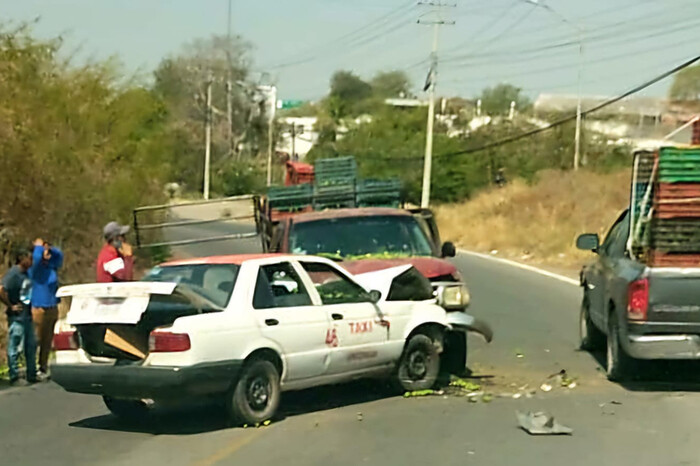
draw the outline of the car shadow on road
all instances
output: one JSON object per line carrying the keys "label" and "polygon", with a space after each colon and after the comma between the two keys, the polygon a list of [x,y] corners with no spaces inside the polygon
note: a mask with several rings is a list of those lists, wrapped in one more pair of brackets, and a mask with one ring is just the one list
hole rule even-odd
{"label": "car shadow on road", "polygon": [[[629,391],[638,392],[700,392],[700,361],[674,360],[663,360],[645,361],[637,360],[634,364],[634,373],[630,375],[628,380],[623,381],[618,384]],[[606,352],[592,352],[591,355],[599,365],[600,370],[604,371],[606,366]]]}
{"label": "car shadow on road", "polygon": [[[209,403],[185,407],[156,409],[148,416],[138,421],[123,420],[111,414],[96,416],[70,423],[71,427],[90,429],[152,434],[153,435],[192,435],[232,428],[231,423],[226,419],[223,406]],[[399,395],[386,383],[374,380],[364,380],[345,384],[320,387],[301,391],[284,393],[275,421],[279,422],[289,417],[356,405],[388,398]]]}

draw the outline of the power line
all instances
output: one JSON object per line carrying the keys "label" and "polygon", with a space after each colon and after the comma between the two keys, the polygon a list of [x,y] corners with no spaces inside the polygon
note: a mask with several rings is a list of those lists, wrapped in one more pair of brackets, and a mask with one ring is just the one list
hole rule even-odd
{"label": "power line", "polygon": [[[646,40],[675,34],[679,32],[688,31],[695,27],[700,25],[700,21],[696,18],[682,23],[678,27],[663,29],[657,32],[643,31],[639,34],[634,34],[626,36],[622,36],[619,34],[613,34],[602,36],[598,36],[591,40],[586,40],[587,46],[605,44],[607,48],[614,47],[621,45],[627,45],[631,41],[638,40]],[[559,49],[563,49],[570,46],[578,45],[578,41],[568,41],[543,47],[539,49],[530,49],[530,51],[519,53],[518,57],[508,60],[508,64],[519,62],[528,62],[536,60],[540,58],[550,58],[552,53],[528,57],[522,55],[526,55]],[[456,67],[492,64],[496,62],[489,60],[477,60],[470,62],[457,62]],[[449,62],[454,63],[454,62],[447,60]]]}
{"label": "power line", "polygon": [[392,23],[397,17],[406,15],[409,12],[416,8],[415,2],[411,1],[401,5],[394,9],[362,26],[340,36],[328,42],[310,48],[297,54],[289,61],[266,66],[265,68],[272,69],[286,68],[315,61],[330,51],[337,53],[338,48],[345,48],[352,45],[353,42],[360,41],[364,41],[363,34],[371,29],[380,29],[385,27]]}
{"label": "power line", "polygon": [[[459,151],[434,155],[435,157],[446,158],[475,153],[509,144],[550,130],[575,120],[577,116],[574,114],[556,121],[544,127],[528,131],[493,142]],[[598,111],[616,103],[645,89],[682,70],[700,61],[700,54],[650,80],[600,104],[593,107],[582,112],[584,116]],[[384,159],[391,162],[398,161],[411,161],[422,160],[422,157],[405,157],[399,158]]]}
{"label": "power line", "polygon": [[[589,65],[603,63],[633,56],[637,56],[653,52],[671,49],[688,43],[687,39],[684,40],[651,48],[646,47],[642,50],[638,51],[624,51],[626,52],[606,56],[585,62],[585,65]],[[508,73],[508,78],[536,75],[549,72],[562,70],[571,68],[576,63],[567,63],[554,66],[542,68],[530,69],[526,71],[518,73]],[[501,76],[492,75],[475,79],[470,79],[470,82],[487,82],[499,79]],[[459,83],[463,80],[447,80],[451,83]],[[467,65],[463,65],[457,68],[463,67]]]}

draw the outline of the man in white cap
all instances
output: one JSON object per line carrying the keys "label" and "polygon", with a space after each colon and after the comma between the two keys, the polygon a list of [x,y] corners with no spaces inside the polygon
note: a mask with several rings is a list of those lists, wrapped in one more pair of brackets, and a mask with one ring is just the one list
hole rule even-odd
{"label": "man in white cap", "polygon": [[130,281],[133,280],[133,255],[131,246],[125,242],[125,236],[129,230],[128,226],[121,225],[116,222],[110,222],[104,227],[103,232],[105,244],[98,256],[96,274],[98,283]]}

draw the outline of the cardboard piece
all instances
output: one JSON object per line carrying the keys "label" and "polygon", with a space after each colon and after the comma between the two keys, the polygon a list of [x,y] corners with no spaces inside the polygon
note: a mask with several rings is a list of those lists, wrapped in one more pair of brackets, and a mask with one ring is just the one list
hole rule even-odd
{"label": "cardboard piece", "polygon": [[138,342],[139,339],[136,334],[131,332],[119,329],[118,333],[109,328],[108,327],[105,333],[104,342],[120,350],[145,360],[146,356],[146,352],[147,348],[139,348],[140,344]]}

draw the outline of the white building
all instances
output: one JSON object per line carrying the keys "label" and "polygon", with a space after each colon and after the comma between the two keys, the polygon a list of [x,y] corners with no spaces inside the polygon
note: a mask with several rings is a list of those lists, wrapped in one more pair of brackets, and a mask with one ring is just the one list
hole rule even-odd
{"label": "white building", "polygon": [[281,140],[277,147],[278,152],[284,152],[293,157],[295,153],[299,159],[304,159],[306,155],[311,149],[318,139],[318,132],[314,130],[318,119],[317,117],[287,117],[279,120],[279,124],[281,124],[283,128],[281,136]]}

